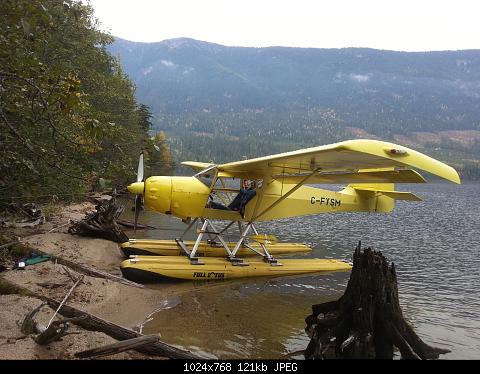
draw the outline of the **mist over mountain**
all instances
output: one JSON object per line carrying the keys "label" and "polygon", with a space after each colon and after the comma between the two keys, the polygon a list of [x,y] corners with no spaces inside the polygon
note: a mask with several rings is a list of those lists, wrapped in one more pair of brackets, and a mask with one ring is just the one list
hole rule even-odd
{"label": "mist over mountain", "polygon": [[151,108],[156,128],[166,132],[179,159],[222,162],[324,144],[331,142],[361,137],[394,141],[420,150],[460,167],[477,165],[480,157],[480,50],[425,52],[401,52],[360,48],[327,49],[274,47],[264,48],[230,47],[185,38],[173,39],[155,43],[131,42],[117,38],[109,48],[110,52],[119,57],[124,70],[137,85],[137,98]]}

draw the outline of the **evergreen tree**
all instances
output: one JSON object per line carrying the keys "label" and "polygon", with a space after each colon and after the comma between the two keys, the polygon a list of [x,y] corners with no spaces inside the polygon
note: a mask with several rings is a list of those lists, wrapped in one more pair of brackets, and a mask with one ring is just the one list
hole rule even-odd
{"label": "evergreen tree", "polygon": [[68,194],[85,191],[95,186],[100,178],[122,183],[130,182],[135,174],[139,151],[151,145],[148,132],[151,125],[148,107],[137,104],[134,94],[134,85],[123,72],[118,61],[106,51],[106,45],[113,41],[113,37],[98,30],[98,23],[93,16],[93,9],[79,0],[1,0],[0,8],[0,101],[0,198],[6,199],[10,196],[38,196],[44,194]]}

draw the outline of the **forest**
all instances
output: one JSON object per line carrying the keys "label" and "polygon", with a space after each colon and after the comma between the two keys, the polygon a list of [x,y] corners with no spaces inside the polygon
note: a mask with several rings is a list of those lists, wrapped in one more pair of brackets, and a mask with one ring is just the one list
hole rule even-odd
{"label": "forest", "polygon": [[389,141],[413,148],[450,164],[460,170],[464,178],[480,174],[480,121],[480,50],[406,52],[360,48],[307,48],[273,47],[255,48],[226,46],[188,38],[179,38],[150,43],[134,42],[116,38],[108,48],[120,61],[124,69],[137,85],[137,97],[152,109],[154,127],[167,133],[176,161],[191,159],[221,163],[355,138],[371,138]]}
{"label": "forest", "polygon": [[99,30],[99,25],[90,6],[76,0],[1,0],[0,6],[0,116],[0,200],[5,201],[51,198],[67,200],[89,191],[126,184],[134,179],[140,151],[146,152],[148,172],[168,173],[174,169],[164,133],[153,131],[150,108],[136,100],[134,83],[127,77],[118,60],[107,51],[106,46],[114,41],[112,36]]}

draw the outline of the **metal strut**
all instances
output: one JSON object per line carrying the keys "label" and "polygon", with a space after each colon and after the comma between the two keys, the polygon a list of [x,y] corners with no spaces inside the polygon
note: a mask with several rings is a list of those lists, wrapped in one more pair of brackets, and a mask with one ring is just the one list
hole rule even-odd
{"label": "metal strut", "polygon": [[[264,252],[264,254],[263,256],[265,261],[269,262],[271,266],[282,266],[282,264],[278,262],[278,260],[273,257],[268,251],[266,245],[263,243],[259,242],[259,243],[262,248]],[[258,232],[252,222],[252,228],[255,234],[258,235]]]}
{"label": "metal strut", "polygon": [[[244,229],[239,222],[240,237],[232,251],[222,235],[235,221],[233,221],[220,231],[217,228],[209,219],[202,219],[202,225],[191,251],[183,241],[184,235],[191,229],[198,219],[195,219],[187,228],[181,236],[182,237],[174,239],[193,265],[201,265],[205,264],[196,255],[198,249],[203,237],[205,234],[212,235],[214,240],[218,239],[221,245],[226,251],[228,260],[235,266],[248,266],[249,263],[240,258],[236,257],[237,252],[243,245],[261,256],[273,266],[278,266],[282,265],[269,253],[267,248],[264,243],[259,243],[263,251],[263,253],[247,243],[247,236],[250,230],[253,230],[258,236],[258,232],[252,222],[248,223]],[[209,240],[210,244],[212,240]]]}

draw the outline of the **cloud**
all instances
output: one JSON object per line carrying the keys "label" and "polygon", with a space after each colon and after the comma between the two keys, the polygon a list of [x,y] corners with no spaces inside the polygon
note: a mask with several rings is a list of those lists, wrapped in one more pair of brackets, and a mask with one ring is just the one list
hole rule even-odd
{"label": "cloud", "polygon": [[163,60],[159,61],[162,62],[160,63],[167,67],[173,67],[177,66],[171,61],[167,60]]}
{"label": "cloud", "polygon": [[359,82],[361,83],[366,82],[370,79],[370,76],[368,75],[355,74],[351,73],[350,75],[349,73],[349,78],[354,81]]}
{"label": "cloud", "polygon": [[147,75],[151,73],[153,71],[153,67],[151,66],[149,66],[149,67],[145,69],[142,71],[143,75]]}

